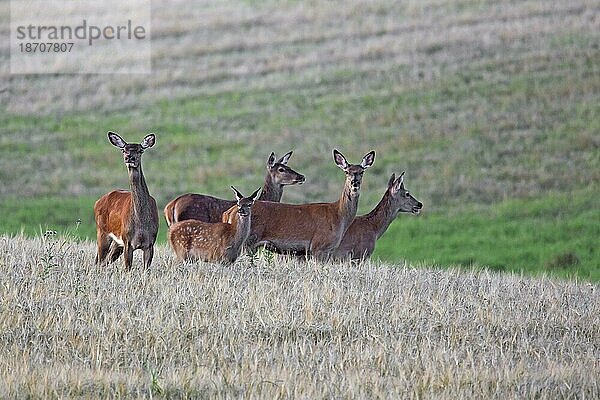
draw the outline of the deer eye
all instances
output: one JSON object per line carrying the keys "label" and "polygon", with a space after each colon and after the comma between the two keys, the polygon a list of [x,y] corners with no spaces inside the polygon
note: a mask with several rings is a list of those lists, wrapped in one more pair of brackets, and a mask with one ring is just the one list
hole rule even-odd
{"label": "deer eye", "polygon": [[405,195],[406,197],[410,197],[410,193],[408,192],[406,192]]}
{"label": "deer eye", "polygon": [[278,170],[278,172],[285,172],[285,169],[283,167],[279,167]]}

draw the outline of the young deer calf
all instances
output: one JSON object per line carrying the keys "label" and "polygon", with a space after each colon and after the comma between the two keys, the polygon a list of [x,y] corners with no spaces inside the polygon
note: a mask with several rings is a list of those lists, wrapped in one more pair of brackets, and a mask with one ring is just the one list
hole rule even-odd
{"label": "young deer calf", "polygon": [[404,171],[402,174],[396,179],[394,173],[390,178],[387,189],[382,199],[370,213],[362,216],[356,217],[346,232],[338,248],[333,252],[332,257],[339,259],[365,259],[370,257],[374,250],[376,241],[382,236],[392,222],[400,212],[410,212],[418,215],[424,205],[414,198],[404,186]]}
{"label": "young deer calf", "polygon": [[228,264],[232,263],[240,256],[241,249],[249,234],[251,221],[251,207],[260,189],[256,190],[251,196],[245,197],[231,185],[237,199],[236,214],[232,216],[231,223],[220,222],[211,223],[195,220],[187,220],[174,223],[168,230],[168,240],[178,259],[183,260],[199,260]]}
{"label": "young deer calf", "polygon": [[[180,196],[168,203],[164,209],[164,213],[167,224],[169,226],[176,222],[191,219],[207,222],[222,222],[222,214],[237,203],[234,201],[226,200],[207,195],[189,193]],[[267,163],[267,170],[263,187],[260,196],[258,200],[280,202],[283,192],[284,185],[302,184],[306,178],[286,165],[292,153],[292,150],[276,161],[274,153],[271,153]]]}
{"label": "young deer calf", "polygon": [[[360,188],[364,171],[374,163],[375,155],[374,150],[364,156],[360,164],[349,164],[344,156],[338,151],[334,149],[333,154],[334,161],[338,167],[342,169],[346,175],[344,187],[339,199],[332,203],[318,203],[295,205],[262,201],[257,201],[252,208],[252,219],[251,232],[246,244],[247,248],[252,251],[261,246],[265,246],[278,252],[287,253],[303,252],[320,259],[328,259],[333,251],[337,248],[344,234],[356,215]],[[223,214],[223,221],[228,221],[235,209],[231,209]]]}
{"label": "young deer calf", "polygon": [[130,270],[132,263],[133,251],[137,249],[143,249],[143,263],[145,268],[150,268],[154,251],[153,247],[156,239],[159,224],[158,213],[155,200],[150,196],[142,170],[141,160],[143,151],[155,144],[155,134],[150,134],[145,137],[140,144],[128,144],[116,133],[108,131],[108,139],[116,147],[121,149],[128,172],[131,191],[115,190],[104,195],[94,204],[94,211],[97,228],[97,249],[96,264],[115,261],[123,252],[125,268]]}

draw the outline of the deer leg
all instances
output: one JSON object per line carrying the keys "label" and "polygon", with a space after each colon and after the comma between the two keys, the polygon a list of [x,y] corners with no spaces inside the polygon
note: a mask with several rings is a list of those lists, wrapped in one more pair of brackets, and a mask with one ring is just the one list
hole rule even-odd
{"label": "deer leg", "polygon": [[110,246],[109,259],[111,263],[117,260],[123,252],[123,246],[118,245],[115,241],[113,241]]}
{"label": "deer leg", "polygon": [[307,253],[301,254],[303,253],[295,253],[293,256],[294,259],[299,262],[307,262],[309,258],[309,256]]}
{"label": "deer leg", "polygon": [[154,251],[153,246],[151,246],[143,250],[143,261],[144,267],[145,269],[149,269],[153,258]]}
{"label": "deer leg", "polygon": [[318,251],[311,254],[312,258],[313,257],[320,262],[326,262],[330,259],[329,254],[330,253]]}
{"label": "deer leg", "polygon": [[316,259],[321,262],[326,262],[330,260],[331,260],[332,252],[331,246],[330,246],[316,250],[313,248],[311,248],[310,253],[309,251],[310,256],[315,258]]}
{"label": "deer leg", "polygon": [[325,253],[317,257],[320,261],[321,262],[325,263],[326,262],[331,262],[334,260],[331,253]]}
{"label": "deer leg", "polygon": [[103,263],[108,253],[110,245],[110,238],[105,235],[103,235],[98,231],[97,238],[97,244],[96,265],[99,265]]}
{"label": "deer leg", "polygon": [[129,271],[130,269],[131,271],[133,257],[133,253],[134,249],[131,245],[130,243],[126,242],[124,244],[124,262],[125,270]]}

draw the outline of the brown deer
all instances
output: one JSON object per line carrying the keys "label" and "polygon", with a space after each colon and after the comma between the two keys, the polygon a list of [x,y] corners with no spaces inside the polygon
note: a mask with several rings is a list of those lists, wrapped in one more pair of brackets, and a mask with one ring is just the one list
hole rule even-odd
{"label": "brown deer", "polygon": [[362,260],[370,257],[374,250],[376,241],[383,235],[389,226],[399,213],[404,212],[409,212],[413,214],[419,214],[423,206],[423,204],[413,197],[410,193],[404,186],[404,172],[396,179],[395,174],[390,177],[387,189],[381,200],[373,210],[367,214],[362,216],[356,217],[346,232],[338,248],[333,252],[332,257],[338,259],[355,259]]}
{"label": "brown deer", "polygon": [[251,216],[251,207],[260,189],[256,190],[251,196],[245,197],[231,185],[237,199],[236,210],[232,215],[232,223],[221,222],[211,223],[191,219],[174,223],[168,230],[168,240],[178,259],[190,261],[200,260],[228,264],[232,263],[240,256],[241,249],[250,232]]}
{"label": "brown deer", "polygon": [[[164,209],[164,213],[167,224],[169,226],[176,222],[191,219],[207,222],[222,222],[222,214],[236,204],[236,202],[207,195],[189,193],[180,196],[168,203]],[[283,189],[285,185],[302,184],[306,178],[286,165],[293,151],[291,151],[276,161],[274,153],[271,153],[267,163],[267,170],[263,187],[260,196],[258,200],[279,202],[283,194]]]}
{"label": "brown deer", "polygon": [[124,161],[128,171],[130,186],[131,191],[115,190],[104,195],[94,204],[94,211],[97,228],[97,249],[96,264],[100,265],[106,261],[113,262],[124,252],[124,263],[127,270],[131,269],[134,250],[142,249],[144,268],[150,268],[154,252],[154,247],[159,225],[158,213],[156,203],[149,193],[142,170],[141,161],[143,151],[155,144],[155,134],[150,134],[145,137],[140,144],[128,144],[116,133],[108,131],[108,139],[116,147],[122,150]]}
{"label": "brown deer", "polygon": [[[252,208],[252,215],[251,233],[245,245],[251,252],[262,246],[285,253],[293,253],[302,252],[320,259],[328,259],[330,255],[338,246],[342,239],[344,234],[356,215],[360,188],[364,171],[373,164],[376,152],[372,151],[364,156],[360,164],[355,165],[349,164],[344,156],[338,150],[333,150],[333,157],[336,165],[344,171],[346,176],[344,187],[340,197],[335,203],[317,203],[297,205],[261,201],[257,201]],[[228,221],[235,208],[223,213],[223,221]]]}

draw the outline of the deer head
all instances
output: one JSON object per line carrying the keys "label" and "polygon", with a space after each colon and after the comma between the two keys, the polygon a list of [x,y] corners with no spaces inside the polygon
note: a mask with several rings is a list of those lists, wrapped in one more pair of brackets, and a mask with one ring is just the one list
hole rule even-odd
{"label": "deer head", "polygon": [[277,160],[274,153],[271,153],[267,162],[267,170],[273,183],[279,185],[285,185],[302,184],[305,180],[304,175],[298,173],[286,165],[292,154],[292,150]]}
{"label": "deer head", "polygon": [[236,196],[237,202],[237,212],[240,216],[245,217],[250,215],[251,207],[255,200],[261,188],[258,189],[248,197],[246,197],[238,191],[235,187],[231,186],[231,188],[234,192]]}
{"label": "deer head", "polygon": [[333,155],[334,161],[338,167],[344,171],[346,175],[346,186],[350,185],[350,194],[354,195],[359,192],[364,171],[369,167],[373,165],[375,157],[375,152],[371,151],[364,156],[360,164],[349,164],[343,154],[338,151],[339,150],[333,149]]}
{"label": "deer head", "polygon": [[141,158],[145,149],[151,147],[155,144],[155,135],[151,133],[142,140],[140,144],[129,144],[122,139],[117,133],[110,131],[108,133],[108,138],[111,143],[122,151],[125,165],[129,169],[138,169],[141,164]]}
{"label": "deer head", "polygon": [[404,178],[405,172],[402,172],[400,176],[396,179],[394,174],[392,174],[388,183],[388,191],[397,206],[397,212],[410,212],[414,214],[419,214],[423,206],[423,204],[413,197],[404,185]]}

